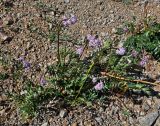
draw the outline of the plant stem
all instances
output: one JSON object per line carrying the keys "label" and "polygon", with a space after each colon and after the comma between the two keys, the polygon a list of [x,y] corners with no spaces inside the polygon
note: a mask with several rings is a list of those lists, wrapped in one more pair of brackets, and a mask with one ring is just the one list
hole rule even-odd
{"label": "plant stem", "polygon": [[57,54],[58,64],[61,63],[60,58],[60,40],[59,42],[60,38],[60,26],[58,26],[57,31]]}
{"label": "plant stem", "polygon": [[85,48],[86,50],[88,45],[86,41],[86,40],[83,41],[86,43],[80,56],[79,59],[80,60],[83,54],[84,54]]}
{"label": "plant stem", "polygon": [[67,43],[66,41],[64,46],[65,46],[63,57],[64,55],[64,60],[63,63],[64,61],[64,66],[65,66],[66,54]]}
{"label": "plant stem", "polygon": [[89,75],[89,74],[93,67],[95,63],[93,61],[89,68],[87,72],[85,77],[83,78],[81,82],[81,86],[78,92],[78,93],[75,98],[76,99],[79,95],[83,87],[85,82]]}
{"label": "plant stem", "polygon": [[156,83],[148,82],[149,81],[137,80],[133,80],[122,77],[115,75],[105,72],[101,72],[102,76],[106,76],[120,80],[122,80],[132,82],[136,82],[141,83],[148,84],[156,86],[160,85],[160,84]]}

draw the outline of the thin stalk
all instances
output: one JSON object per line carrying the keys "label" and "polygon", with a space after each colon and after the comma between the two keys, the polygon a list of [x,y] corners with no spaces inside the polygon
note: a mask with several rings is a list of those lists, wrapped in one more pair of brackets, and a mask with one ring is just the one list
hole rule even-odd
{"label": "thin stalk", "polygon": [[66,54],[67,42],[65,42],[65,46],[64,53],[64,62],[63,60],[65,66]]}
{"label": "thin stalk", "polygon": [[86,43],[80,56],[79,59],[81,59],[81,58],[84,53],[85,49],[87,49],[88,43],[87,45],[86,39],[84,42]]}
{"label": "thin stalk", "polygon": [[105,77],[105,76],[113,78],[120,80],[132,82],[136,82],[146,84],[157,86],[160,85],[160,83],[154,83],[146,81],[140,80],[133,80],[126,78],[115,75],[105,72],[101,72],[102,76]]}
{"label": "thin stalk", "polygon": [[62,62],[59,60],[61,60],[60,57],[60,26],[58,26],[57,31],[57,54],[58,64]]}
{"label": "thin stalk", "polygon": [[89,74],[91,71],[94,65],[94,63],[93,61],[89,68],[87,72],[85,77],[83,78],[81,82],[81,86],[76,97],[75,96],[75,100],[79,95],[80,94],[85,82],[89,75]]}
{"label": "thin stalk", "polygon": [[[148,1],[146,1],[144,5],[144,24],[146,29],[148,26],[148,21],[147,17],[148,13],[148,7],[147,9],[148,5]],[[146,20],[146,21],[145,22],[145,20]]]}

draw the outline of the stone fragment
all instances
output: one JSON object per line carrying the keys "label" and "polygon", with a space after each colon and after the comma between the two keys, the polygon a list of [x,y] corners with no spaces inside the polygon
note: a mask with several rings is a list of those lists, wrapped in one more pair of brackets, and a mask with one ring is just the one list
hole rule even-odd
{"label": "stone fragment", "polygon": [[46,122],[41,125],[42,126],[47,126],[48,124],[48,122]]}
{"label": "stone fragment", "polygon": [[85,121],[84,124],[84,126],[92,126],[92,125],[90,121]]}
{"label": "stone fragment", "polygon": [[145,102],[142,107],[142,108],[145,112],[149,110],[150,108],[150,106]]}
{"label": "stone fragment", "polygon": [[77,122],[75,122],[70,125],[72,126],[78,126]]}
{"label": "stone fragment", "polygon": [[2,42],[9,41],[11,40],[11,37],[7,36],[8,35],[3,32],[0,32],[0,40],[1,38]]}
{"label": "stone fragment", "polygon": [[158,113],[159,112],[153,112],[151,113],[150,113],[143,117],[139,117],[139,119],[138,120],[141,126],[151,126],[154,122],[154,120],[155,122],[158,116],[159,116]]}
{"label": "stone fragment", "polygon": [[3,24],[6,25],[11,25],[15,22],[14,21],[12,16],[6,16],[3,20]]}
{"label": "stone fragment", "polygon": [[63,109],[65,110],[60,110],[59,116],[62,118],[64,118],[67,114],[67,110]]}
{"label": "stone fragment", "polygon": [[3,3],[4,6],[7,7],[13,7],[13,5],[14,5],[12,0],[4,0]]}
{"label": "stone fragment", "polygon": [[101,117],[96,117],[95,120],[100,124],[102,124],[102,120],[103,121]]}
{"label": "stone fragment", "polygon": [[65,3],[69,3],[71,1],[69,0],[64,0]]}

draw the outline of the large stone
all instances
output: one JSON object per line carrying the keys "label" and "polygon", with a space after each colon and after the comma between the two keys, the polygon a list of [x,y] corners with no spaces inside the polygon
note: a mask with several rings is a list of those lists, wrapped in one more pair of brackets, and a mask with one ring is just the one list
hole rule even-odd
{"label": "large stone", "polygon": [[157,117],[158,119],[159,113],[157,112],[154,112],[150,113],[143,117],[140,117],[138,120],[141,126],[151,126],[154,122],[155,120],[156,122]]}

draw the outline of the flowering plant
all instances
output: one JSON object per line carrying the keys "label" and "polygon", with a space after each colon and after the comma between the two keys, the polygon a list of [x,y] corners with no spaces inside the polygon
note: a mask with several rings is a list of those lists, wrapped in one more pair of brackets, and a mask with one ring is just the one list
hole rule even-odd
{"label": "flowering plant", "polygon": [[[0,74],[0,80],[11,78],[15,84],[18,84],[20,79],[23,78],[23,82],[22,91],[12,94],[12,99],[17,102],[17,106],[18,105],[23,116],[27,117],[31,116],[35,116],[35,112],[38,105],[42,103],[44,100],[48,100],[49,98],[58,97],[63,98],[66,104],[74,105],[84,103],[91,106],[91,102],[104,96],[108,93],[112,94],[113,92],[117,93],[125,93],[130,90],[139,88],[146,88],[136,83],[144,83],[144,81],[140,81],[134,80],[141,76],[144,69],[148,62],[148,58],[143,52],[147,52],[148,55],[152,55],[157,61],[160,60],[160,48],[159,43],[160,39],[159,36],[160,24],[148,25],[148,29],[145,29],[136,33],[136,29],[134,24],[128,24],[125,28],[119,29],[122,34],[132,33],[123,43],[122,47],[116,48],[115,46],[119,44],[117,41],[111,41],[111,39],[104,40],[102,41],[98,35],[88,34],[82,43],[78,45],[76,40],[72,40],[64,34],[64,30],[69,28],[73,25],[78,21],[77,17],[71,13],[70,17],[63,16],[63,18],[58,19],[52,22],[54,28],[49,31],[50,35],[49,37],[51,42],[56,45],[56,61],[52,65],[48,65],[46,73],[41,76],[38,81],[38,84],[34,84],[25,74],[31,70],[33,65],[22,57],[17,60],[13,61],[11,69],[12,73],[8,73]],[[150,81],[145,83],[150,84]],[[86,52],[90,51],[90,53]]]}

